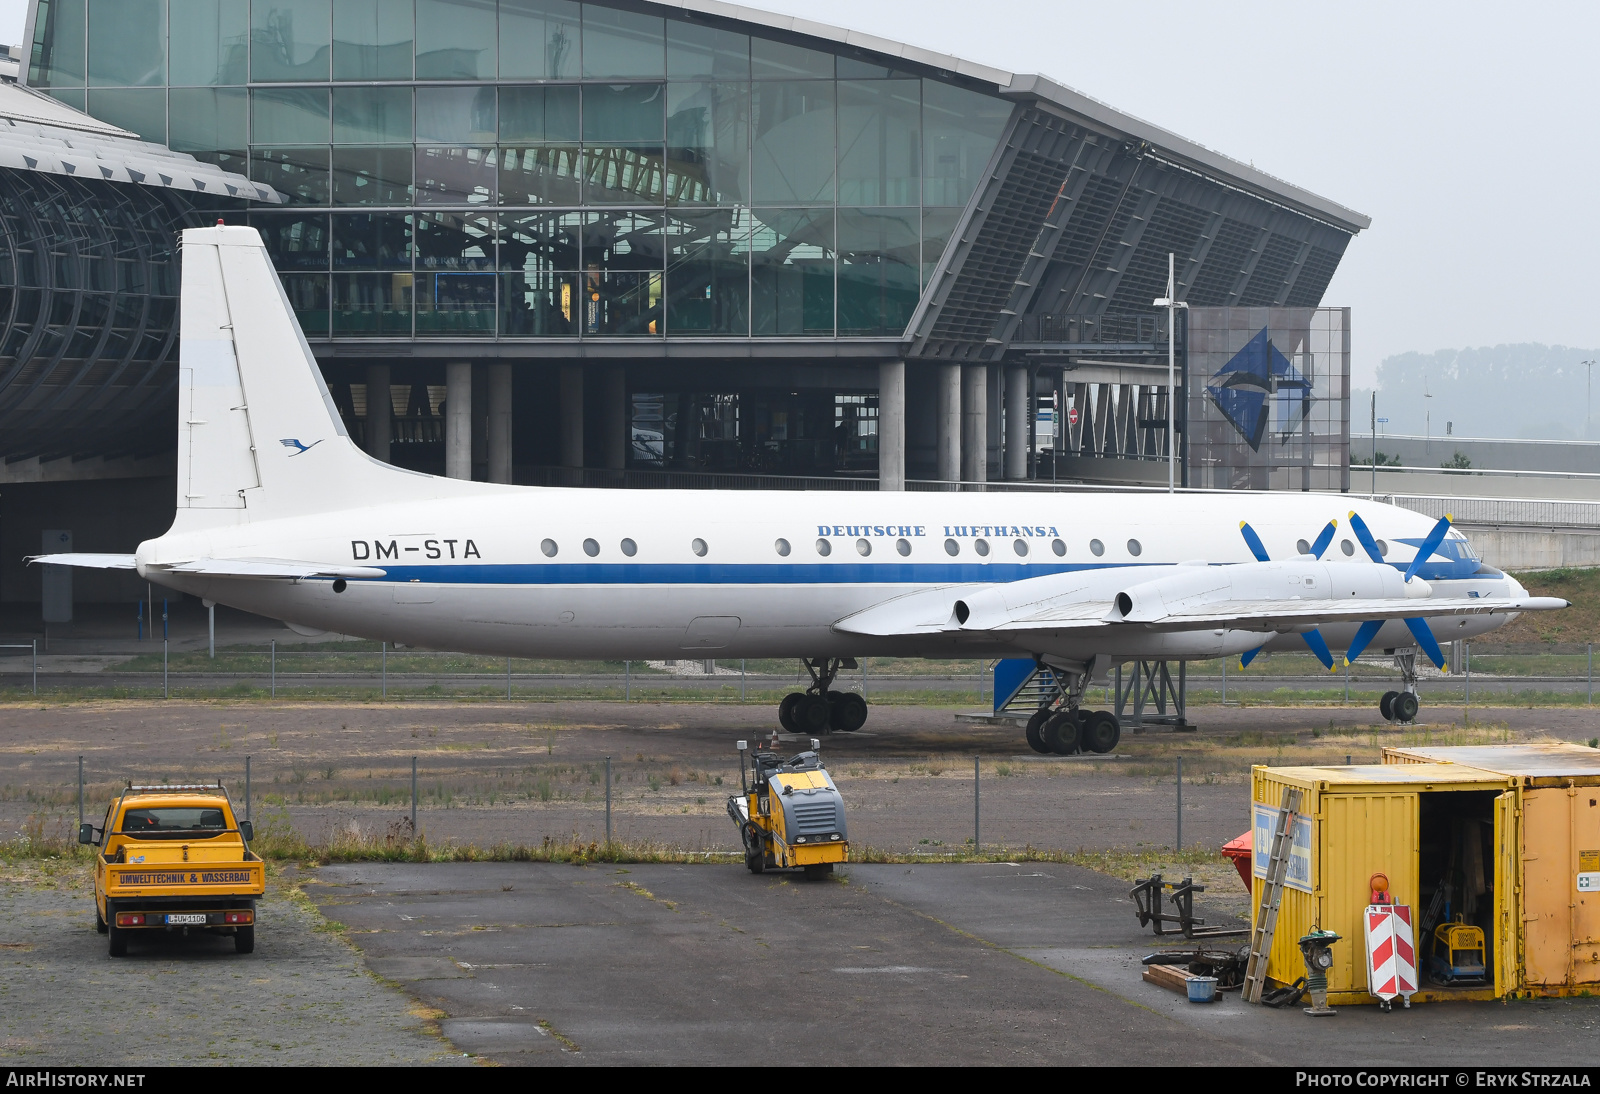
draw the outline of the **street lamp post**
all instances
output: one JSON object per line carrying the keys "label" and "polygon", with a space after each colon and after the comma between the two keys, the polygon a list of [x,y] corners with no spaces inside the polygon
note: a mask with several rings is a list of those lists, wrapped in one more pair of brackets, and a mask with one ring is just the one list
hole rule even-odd
{"label": "street lamp post", "polygon": [[1156,299],[1153,303],[1155,307],[1166,307],[1169,313],[1168,342],[1168,391],[1167,414],[1168,454],[1168,493],[1175,493],[1176,466],[1175,405],[1176,401],[1175,352],[1175,313],[1178,308],[1188,309],[1187,302],[1176,302],[1175,265],[1175,254],[1169,251],[1169,274],[1165,297]]}
{"label": "street lamp post", "polygon": [[1587,360],[1579,363],[1585,366],[1587,371],[1586,378],[1585,426],[1584,435],[1585,439],[1590,439],[1592,435],[1591,423],[1592,371],[1595,360]]}

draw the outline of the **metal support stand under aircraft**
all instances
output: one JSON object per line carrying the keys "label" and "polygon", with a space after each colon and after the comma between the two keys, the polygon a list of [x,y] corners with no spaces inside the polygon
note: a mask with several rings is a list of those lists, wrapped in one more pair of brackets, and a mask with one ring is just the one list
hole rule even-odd
{"label": "metal support stand under aircraft", "polygon": [[832,731],[853,732],[860,729],[868,717],[868,704],[859,693],[829,690],[841,669],[858,669],[858,662],[853,658],[803,658],[802,662],[812,679],[812,685],[803,692],[793,692],[784,697],[779,707],[779,720],[784,730],[791,733],[822,734]]}
{"label": "metal support stand under aircraft", "polygon": [[1114,671],[1115,714],[1120,724],[1140,734],[1146,726],[1162,725],[1169,726],[1176,732],[1193,732],[1198,728],[1186,720],[1186,662],[1178,661],[1175,675],[1171,669],[1171,662],[1134,660],[1131,676],[1124,687],[1123,666],[1119,664]]}

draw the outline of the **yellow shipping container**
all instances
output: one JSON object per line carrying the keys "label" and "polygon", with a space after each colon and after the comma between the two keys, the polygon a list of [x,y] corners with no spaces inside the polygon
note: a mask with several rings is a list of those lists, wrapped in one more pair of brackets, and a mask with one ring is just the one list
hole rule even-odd
{"label": "yellow shipping container", "polygon": [[1564,742],[1502,746],[1386,748],[1383,760],[1398,771],[1434,769],[1442,764],[1508,779],[1513,787],[1496,816],[1496,907],[1492,946],[1498,949],[1496,994],[1564,995],[1600,991],[1600,751]]}
{"label": "yellow shipping container", "polygon": [[[1500,847],[1502,802],[1514,799],[1515,781],[1508,776],[1451,763],[1337,767],[1253,768],[1251,823],[1255,834],[1254,903],[1260,906],[1273,827],[1287,786],[1301,788],[1302,799],[1295,825],[1294,851],[1268,966],[1269,981],[1288,985],[1306,973],[1297,940],[1315,928],[1336,931],[1342,938],[1333,948],[1335,964],[1327,971],[1330,1003],[1376,1003],[1368,991],[1362,912],[1370,901],[1369,878],[1378,871],[1387,874],[1395,901],[1411,905],[1420,921],[1423,895],[1430,895],[1441,870],[1440,849],[1468,834],[1463,843],[1477,849],[1467,856],[1485,881],[1468,912],[1475,922],[1497,915],[1504,886],[1495,848]],[[1418,937],[1419,990],[1413,1000],[1489,998],[1514,989],[1514,979],[1504,979],[1492,942],[1488,959],[1494,971],[1493,984],[1473,988],[1432,986],[1422,969],[1428,944]]]}

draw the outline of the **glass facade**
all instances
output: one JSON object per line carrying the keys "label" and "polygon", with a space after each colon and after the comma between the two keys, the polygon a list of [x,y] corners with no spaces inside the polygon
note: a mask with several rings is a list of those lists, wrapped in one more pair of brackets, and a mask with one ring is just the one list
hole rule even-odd
{"label": "glass facade", "polygon": [[945,81],[718,25],[565,0],[40,0],[28,82],[104,119],[274,186],[292,207],[254,213],[309,337],[857,337],[900,336],[1012,113],[1009,101]]}

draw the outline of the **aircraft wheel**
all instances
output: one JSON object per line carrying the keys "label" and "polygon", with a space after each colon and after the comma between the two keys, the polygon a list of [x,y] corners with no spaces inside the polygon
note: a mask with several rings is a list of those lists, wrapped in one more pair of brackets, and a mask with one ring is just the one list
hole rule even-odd
{"label": "aircraft wheel", "polygon": [[830,704],[823,696],[812,694],[800,694],[791,711],[792,732],[807,734],[825,734],[828,730],[830,719]]}
{"label": "aircraft wheel", "polygon": [[1044,724],[1041,735],[1050,752],[1059,755],[1069,755],[1079,752],[1079,736],[1081,724],[1073,711],[1059,711],[1048,719]]}
{"label": "aircraft wheel", "polygon": [[864,725],[868,715],[868,706],[864,698],[856,693],[829,693],[830,703],[830,728],[841,732],[853,732],[858,730]]}
{"label": "aircraft wheel", "polygon": [[1415,721],[1420,705],[1415,694],[1408,692],[1399,692],[1391,703],[1391,710],[1395,721],[1403,723],[1410,723]]}
{"label": "aircraft wheel", "polygon": [[1392,690],[1382,694],[1378,704],[1380,713],[1385,720],[1394,721],[1395,717],[1393,706],[1394,701],[1400,693]]}
{"label": "aircraft wheel", "polygon": [[1025,730],[1025,736],[1028,744],[1033,751],[1043,754],[1049,754],[1052,750],[1045,744],[1042,734],[1042,728],[1044,724],[1054,713],[1049,707],[1038,709],[1028,720]]}
{"label": "aircraft wheel", "polygon": [[805,698],[804,693],[796,692],[787,694],[779,704],[778,715],[780,725],[786,732],[793,733],[799,732],[794,719],[795,706]]}
{"label": "aircraft wheel", "polygon": [[1107,711],[1096,711],[1084,718],[1080,739],[1083,751],[1101,754],[1110,753],[1120,741],[1120,725],[1115,715]]}

